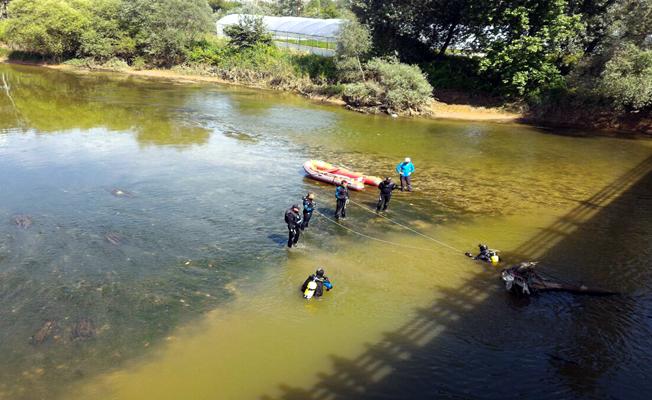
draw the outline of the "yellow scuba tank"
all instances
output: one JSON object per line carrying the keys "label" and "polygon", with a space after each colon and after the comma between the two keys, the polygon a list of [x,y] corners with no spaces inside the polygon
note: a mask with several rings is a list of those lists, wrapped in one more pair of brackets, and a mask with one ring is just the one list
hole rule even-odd
{"label": "yellow scuba tank", "polygon": [[496,265],[499,263],[500,259],[499,255],[498,257],[498,252],[494,250],[490,250],[489,255],[489,260],[492,265]]}
{"label": "yellow scuba tank", "polygon": [[307,299],[311,299],[313,296],[317,288],[317,284],[314,280],[310,282],[309,282],[304,292],[304,298]]}

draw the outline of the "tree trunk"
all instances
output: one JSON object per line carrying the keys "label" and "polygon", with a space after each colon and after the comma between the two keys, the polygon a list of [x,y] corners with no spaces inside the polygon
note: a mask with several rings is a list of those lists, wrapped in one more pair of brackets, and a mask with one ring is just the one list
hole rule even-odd
{"label": "tree trunk", "polygon": [[444,42],[439,51],[439,55],[442,56],[444,55],[451,42],[453,38],[456,33],[457,24],[457,20],[450,24],[445,41]]}

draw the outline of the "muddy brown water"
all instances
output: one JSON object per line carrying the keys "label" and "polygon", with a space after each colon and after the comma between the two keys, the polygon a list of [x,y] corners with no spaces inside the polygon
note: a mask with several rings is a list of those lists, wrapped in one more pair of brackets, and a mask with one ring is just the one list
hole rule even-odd
{"label": "muddy brown water", "polygon": [[[279,93],[141,79],[111,74],[76,75],[33,67],[0,65],[7,84],[0,97],[0,399],[204,399],[605,398],[646,398],[652,366],[652,141],[582,132],[571,134],[518,125],[398,119],[364,116]],[[304,178],[300,165],[309,158],[323,159],[379,175],[392,174],[394,165],[407,155],[415,161],[414,193],[395,193],[387,216],[405,227],[369,212],[377,197],[373,189],[353,194],[347,220],[339,227],[330,222],[334,205],[333,188]],[[553,293],[515,300],[503,291],[496,269],[470,261],[462,252],[475,250],[479,241],[501,250],[506,263],[537,259],[541,270],[557,278],[622,292],[620,296],[596,298]],[[317,193],[318,211],[296,250],[286,251],[283,211],[309,190]],[[297,287],[318,266],[324,267],[336,286],[320,300],[305,302]],[[48,321],[56,321],[41,342],[30,340]],[[11,218],[29,214],[33,224],[21,230]],[[119,235],[118,245],[106,239],[108,231]],[[129,196],[111,195],[117,187]],[[80,340],[80,321],[87,321]]]}

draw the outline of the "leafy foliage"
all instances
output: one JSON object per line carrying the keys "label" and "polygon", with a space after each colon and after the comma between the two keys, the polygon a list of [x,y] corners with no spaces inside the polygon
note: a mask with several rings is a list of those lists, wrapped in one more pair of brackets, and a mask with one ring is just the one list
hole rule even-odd
{"label": "leafy foliage", "polygon": [[24,0],[15,0],[10,3],[8,12],[11,17],[5,21],[4,40],[13,46],[18,47],[22,50],[40,54],[44,56],[58,58],[73,55],[77,52],[81,42],[83,33],[89,25],[90,21],[88,14],[84,11],[89,9],[89,0],[44,0],[40,1]]}
{"label": "leafy foliage", "polygon": [[205,0],[46,0],[39,1],[14,0],[10,4],[4,39],[9,44],[22,50],[56,58],[80,56],[107,60],[114,57],[130,59],[138,54],[144,57],[153,65],[171,65],[183,61],[185,53],[193,41],[211,29],[211,11]]}
{"label": "leafy foliage", "polygon": [[573,42],[582,28],[579,15],[567,15],[567,0],[549,0],[505,9],[497,16],[493,30],[485,34],[483,39],[486,43],[487,54],[480,64],[480,71],[485,73],[503,86],[506,93],[522,95],[527,93],[536,94],[539,90],[560,85],[562,81],[561,69],[572,65],[580,56],[573,53],[578,49]]}
{"label": "leafy foliage", "polygon": [[193,42],[204,34],[212,29],[211,10],[205,0],[122,0],[121,16],[123,27],[135,41],[137,52],[144,55],[151,64],[166,66],[177,64],[184,60],[186,51]]}
{"label": "leafy foliage", "polygon": [[272,37],[266,30],[262,17],[246,15],[242,15],[239,20],[238,24],[231,25],[224,28],[225,35],[229,37],[231,45],[238,49],[242,49],[249,48],[260,45],[263,46],[272,44]]}
{"label": "leafy foliage", "polygon": [[366,67],[369,76],[383,88],[384,92],[384,102],[390,109],[401,111],[412,109],[417,110],[422,110],[432,99],[432,88],[423,73],[418,66],[400,63],[397,59],[386,59],[374,58],[367,63]]}
{"label": "leafy foliage", "polygon": [[606,97],[610,98],[615,106],[621,109],[641,110],[652,105],[652,50],[644,50],[631,43],[618,50],[607,63],[600,79],[599,89]]}
{"label": "leafy foliage", "polygon": [[354,20],[346,23],[341,29],[339,34],[336,55],[336,65],[340,75],[341,82],[352,82],[365,79],[364,71],[362,65],[362,59],[366,57],[371,49],[371,37],[368,28]]}

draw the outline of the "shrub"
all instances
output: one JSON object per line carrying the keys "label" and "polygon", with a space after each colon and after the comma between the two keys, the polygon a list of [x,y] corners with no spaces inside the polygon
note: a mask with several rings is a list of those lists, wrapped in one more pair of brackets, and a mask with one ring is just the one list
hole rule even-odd
{"label": "shrub", "polygon": [[353,83],[344,85],[342,93],[342,98],[347,104],[358,108],[363,107],[374,107],[382,105],[382,99],[384,96],[384,91],[376,82],[363,82],[361,83]]}
{"label": "shrub", "polygon": [[250,48],[259,45],[272,45],[272,37],[266,30],[262,17],[254,16],[242,15],[239,20],[238,24],[231,25],[224,28],[224,34],[229,37],[229,44],[237,49],[241,49]]}
{"label": "shrub", "polygon": [[122,27],[119,17],[122,4],[122,0],[94,0],[89,6],[88,14],[90,22],[82,34],[80,46],[77,54],[83,57],[91,57],[99,61],[105,61],[113,57],[131,58],[136,49],[136,43],[134,39],[128,36]]}
{"label": "shrub", "polygon": [[403,64],[394,59],[384,59],[374,58],[365,65],[370,78],[374,80],[383,88],[384,94],[384,99],[383,103],[388,107],[396,111],[414,110],[421,111],[429,104],[432,99],[432,87],[418,66]]}
{"label": "shrub", "polygon": [[135,42],[135,47],[138,54],[146,58],[149,63],[160,66],[169,66],[183,62],[188,51],[193,43],[212,29],[212,11],[205,0],[122,0],[121,4],[120,17],[122,27]]}
{"label": "shrub", "polygon": [[13,0],[9,5],[9,14],[11,18],[5,22],[4,39],[9,44],[29,53],[37,53],[43,56],[58,58],[75,55],[79,48],[82,35],[90,22],[86,11],[89,5],[88,0]]}
{"label": "shrub", "polygon": [[337,81],[337,72],[333,58],[310,54],[291,54],[289,58],[292,63],[299,74],[308,76],[317,83],[322,84],[331,83]]}
{"label": "shrub", "polygon": [[627,44],[617,51],[611,59],[606,63],[605,68],[600,78],[599,92],[611,100],[614,106],[619,109],[626,109],[639,110],[652,105],[652,50],[644,50],[633,44]]}

